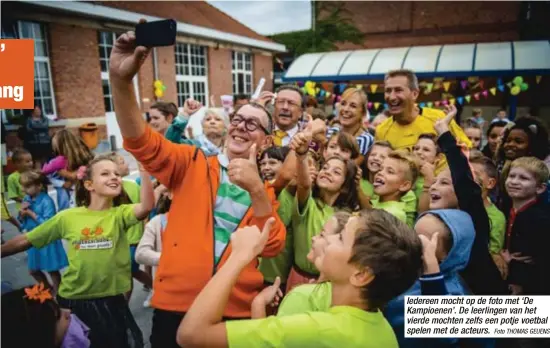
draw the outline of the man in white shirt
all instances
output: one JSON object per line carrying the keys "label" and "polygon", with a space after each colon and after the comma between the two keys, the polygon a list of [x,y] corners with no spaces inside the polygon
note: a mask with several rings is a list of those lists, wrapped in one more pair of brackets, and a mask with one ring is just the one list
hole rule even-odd
{"label": "man in white shirt", "polygon": [[507,117],[507,112],[505,109],[501,109],[497,112],[496,117],[490,122],[493,123],[499,121],[503,121],[507,123],[511,122],[510,121]]}

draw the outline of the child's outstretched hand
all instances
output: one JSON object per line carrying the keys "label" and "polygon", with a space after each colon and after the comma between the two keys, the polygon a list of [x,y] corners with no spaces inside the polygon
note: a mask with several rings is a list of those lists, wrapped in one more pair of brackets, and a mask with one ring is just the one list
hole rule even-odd
{"label": "child's outstretched hand", "polygon": [[423,249],[424,274],[434,274],[440,272],[439,263],[436,256],[436,252],[437,248],[439,232],[434,232],[430,238],[429,238],[421,234],[420,233],[419,237],[422,243]]}
{"label": "child's outstretched hand", "polygon": [[274,284],[265,288],[254,298],[253,302],[255,305],[262,306],[267,307],[265,306],[278,307],[279,303],[283,296],[282,290],[280,289],[281,281],[280,277],[276,277]]}
{"label": "child's outstretched hand", "polygon": [[435,122],[434,127],[438,135],[440,135],[448,131],[449,131],[449,125],[452,120],[453,120],[457,113],[457,108],[453,105],[447,105],[444,110],[446,114],[445,118],[440,119]]}
{"label": "child's outstretched hand", "polygon": [[309,143],[310,143],[312,139],[312,135],[310,131],[306,130],[307,131],[297,133],[292,139],[290,144],[290,148],[296,152],[298,154],[306,154],[309,149]]}
{"label": "child's outstretched hand", "polygon": [[231,235],[232,252],[230,256],[234,255],[243,261],[250,262],[262,252],[267,242],[271,228],[275,222],[275,218],[271,217],[266,222],[261,232],[257,226],[247,226],[239,229]]}

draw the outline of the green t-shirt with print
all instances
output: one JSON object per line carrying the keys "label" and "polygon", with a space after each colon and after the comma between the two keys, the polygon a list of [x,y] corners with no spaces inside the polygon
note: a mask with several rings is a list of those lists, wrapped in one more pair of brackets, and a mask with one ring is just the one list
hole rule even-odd
{"label": "green t-shirt with print", "polygon": [[307,255],[311,249],[313,236],[320,234],[324,225],[334,214],[334,209],[330,206],[319,201],[310,195],[305,203],[303,209],[299,210],[299,205],[295,197],[295,208],[292,215],[292,222],[291,224],[294,236],[294,254],[295,264],[303,271],[313,274],[320,274],[315,266],[307,260]]}
{"label": "green t-shirt with print", "polygon": [[325,312],[329,310],[332,302],[332,287],[330,282],[322,282],[324,283],[308,284],[303,284],[292,289],[289,293],[285,295],[278,309],[277,314],[279,316],[284,316],[309,312]]}
{"label": "green t-shirt with print", "polygon": [[413,191],[414,190],[410,190],[401,197],[400,202],[404,203],[404,209],[406,216],[406,222],[409,227],[413,228],[416,219],[417,211],[417,197]]}
{"label": "green t-shirt with print", "polygon": [[407,224],[406,205],[404,202],[398,201],[394,201],[380,202],[378,197],[374,197],[376,198],[371,199],[371,204],[374,209],[381,209],[386,211]]}
{"label": "green t-shirt with print", "polygon": [[226,328],[229,348],[267,347],[290,348],[318,347],[351,348],[398,348],[398,344],[393,330],[381,312],[369,312],[350,306],[335,306],[324,312],[310,312],[285,316],[272,316],[262,319],[226,321]]}
{"label": "green t-shirt with print", "polygon": [[491,253],[496,254],[500,252],[504,244],[505,236],[506,222],[505,215],[492,203],[488,206],[486,206],[486,210],[489,218],[491,230],[490,231],[489,249]]}
{"label": "green t-shirt with print", "polygon": [[418,176],[413,189],[414,189],[414,193],[417,199],[418,200],[419,200],[422,193],[425,180],[423,176]]}
{"label": "green t-shirt with print", "polygon": [[[7,187],[8,199],[13,199],[18,198],[22,200],[25,196],[25,193],[20,183],[20,178],[21,174],[17,171],[14,172],[8,176],[7,181]],[[20,203],[16,201],[16,209],[19,210],[20,208]]]}
{"label": "green t-shirt with print", "polygon": [[34,229],[26,235],[33,247],[40,248],[56,240],[65,239],[68,243],[67,257],[70,263],[63,275],[58,295],[68,299],[91,299],[117,295],[129,291],[131,278],[129,245],[127,241],[126,232],[129,227],[138,223],[134,213],[135,205],[122,205],[107,210],[96,211],[83,207],[72,208],[62,211],[44,223]]}
{"label": "green t-shirt with print", "polygon": [[[269,258],[261,258],[259,269],[264,276],[264,280],[270,283],[274,283],[276,277],[280,276],[282,284],[286,283],[292,265],[293,247],[293,235],[291,226],[287,228],[285,247],[277,256]],[[291,221],[292,214],[296,200],[285,188],[280,193],[278,197],[279,206],[278,211],[278,215],[285,226],[289,226]]]}
{"label": "green t-shirt with print", "polygon": [[[132,204],[140,203],[140,186],[132,180],[122,180],[123,188],[128,195]],[[143,222],[138,222],[140,223],[134,225],[128,229],[127,234],[127,240],[130,245],[135,245],[139,243],[144,232],[144,226]]]}

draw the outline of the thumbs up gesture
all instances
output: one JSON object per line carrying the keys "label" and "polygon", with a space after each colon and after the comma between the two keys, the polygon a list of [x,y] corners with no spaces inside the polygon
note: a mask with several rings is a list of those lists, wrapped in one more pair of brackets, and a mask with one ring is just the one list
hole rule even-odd
{"label": "thumbs up gesture", "polygon": [[228,166],[228,175],[231,182],[236,185],[249,192],[255,191],[259,188],[263,187],[263,184],[259,174],[257,163],[257,145],[253,144],[250,148],[249,153],[249,158],[245,159],[239,158],[231,160]]}

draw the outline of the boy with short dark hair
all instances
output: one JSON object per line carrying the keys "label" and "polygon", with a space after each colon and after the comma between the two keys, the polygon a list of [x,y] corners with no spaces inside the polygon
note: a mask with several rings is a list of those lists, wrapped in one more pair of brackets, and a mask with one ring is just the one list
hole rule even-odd
{"label": "boy with short dark hair", "polygon": [[331,135],[323,152],[323,156],[324,160],[334,156],[339,156],[345,159],[351,160],[355,160],[359,155],[359,147],[355,137],[347,133],[341,132],[337,132]]}
{"label": "boy with short dark hair", "polygon": [[505,182],[505,188],[512,201],[512,207],[508,215],[508,225],[506,234],[504,251],[500,253],[509,265],[508,282],[512,294],[539,295],[550,295],[550,284],[548,277],[550,266],[550,254],[547,249],[550,244],[550,234],[548,230],[550,223],[550,206],[540,196],[545,192],[550,175],[549,170],[544,162],[534,157],[520,157],[512,162],[510,171]]}
{"label": "boy with short dark hair", "polygon": [[12,160],[16,168],[16,170],[8,176],[7,181],[8,199],[13,199],[16,203],[16,209],[20,211],[20,204],[25,196],[25,194],[20,183],[20,177],[23,172],[33,169],[33,160],[31,155],[29,151],[23,148],[20,148],[15,150],[12,156]]}

